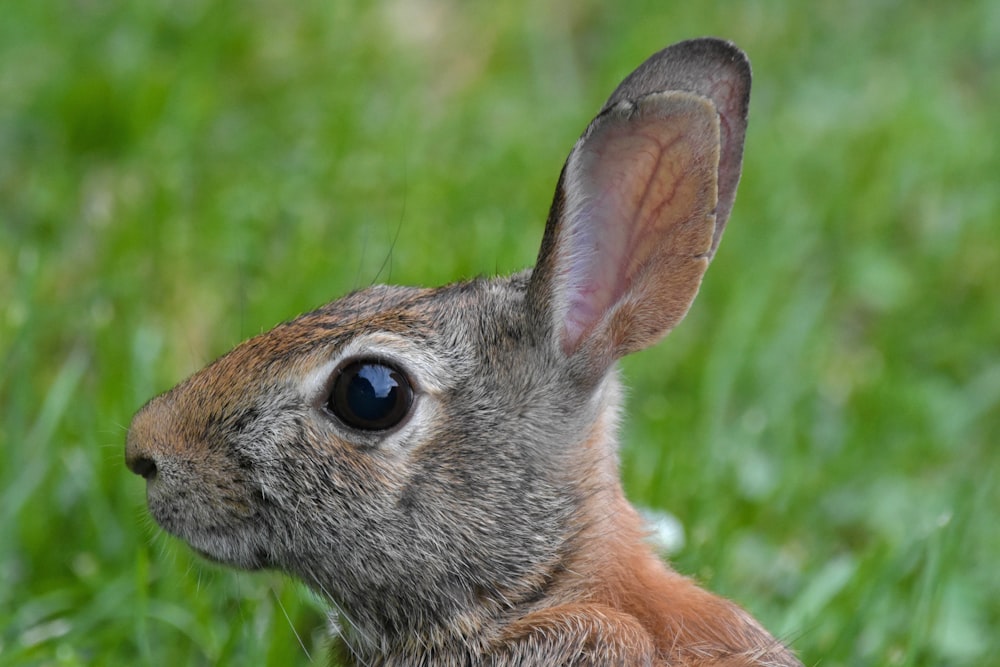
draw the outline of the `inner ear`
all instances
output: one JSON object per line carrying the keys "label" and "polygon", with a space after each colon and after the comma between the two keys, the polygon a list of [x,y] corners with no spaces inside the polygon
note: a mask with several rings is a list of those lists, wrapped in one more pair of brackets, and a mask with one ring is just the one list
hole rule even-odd
{"label": "inner ear", "polygon": [[671,92],[649,95],[635,104],[622,103],[601,115],[572,153],[563,175],[564,203],[555,260],[557,270],[554,279],[559,342],[565,354],[571,355],[586,341],[613,359],[654,343],[681,320],[691,304],[707,265],[715,227],[719,138],[718,116],[709,100],[687,93]]}
{"label": "inner ear", "polygon": [[721,40],[707,38],[678,43],[653,55],[621,83],[571,152],[561,175],[526,298],[530,315],[558,351],[592,374],[602,374],[617,358],[656,343],[685,317],[721,235],[734,199],[740,171],[751,80],[749,62],[738,48]]}
{"label": "inner ear", "polygon": [[619,84],[606,103],[602,111],[621,103],[637,99],[654,92],[669,90],[686,91],[709,99],[718,111],[720,124],[720,147],[717,218],[711,254],[717,249],[734,203],[741,172],[742,156],[746,130],[751,80],[750,64],[745,54],[730,42],[714,38],[697,38],[672,45],[652,55]]}
{"label": "inner ear", "polygon": [[557,345],[568,358],[581,354],[593,371],[601,373],[617,358],[657,342],[683,318],[695,296],[709,260],[716,219],[719,136],[718,113],[709,99],[690,93],[671,91],[647,95],[634,103],[621,102],[598,116],[575,146],[563,170],[540,257],[529,288],[529,298],[545,312]]}

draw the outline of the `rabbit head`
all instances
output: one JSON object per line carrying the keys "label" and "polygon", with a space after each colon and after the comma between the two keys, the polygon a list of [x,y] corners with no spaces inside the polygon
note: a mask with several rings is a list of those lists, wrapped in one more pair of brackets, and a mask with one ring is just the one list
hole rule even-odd
{"label": "rabbit head", "polygon": [[618,484],[616,432],[620,396],[615,360],[657,342],[682,319],[694,298],[733,205],[741,163],[750,85],[749,64],[742,52],[724,41],[704,39],[681,43],[655,54],[621,83],[573,148],[560,177],[535,268],[510,277],[474,280],[432,289],[378,286],[356,292],[255,337],[139,410],[131,424],[125,452],[129,468],[146,479],[149,509],[159,524],[210,559],[242,568],[278,568],[300,577],[336,605],[346,630],[378,652],[403,643],[435,648],[458,636],[468,648],[495,640],[504,624],[547,605],[557,589],[563,601],[588,588],[586,580],[562,587],[566,575],[614,566],[613,548],[595,543],[640,541],[641,529]]}

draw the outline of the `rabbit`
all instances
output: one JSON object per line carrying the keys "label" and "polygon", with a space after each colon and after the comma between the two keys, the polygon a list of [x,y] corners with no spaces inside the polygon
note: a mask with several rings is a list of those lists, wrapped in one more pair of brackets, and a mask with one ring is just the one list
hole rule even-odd
{"label": "rabbit", "polygon": [[250,339],[138,411],[128,428],[126,466],[146,481],[148,508],[158,524],[210,560],[248,570],[275,568],[299,578],[330,603],[336,657],[344,664],[396,666],[538,665],[704,666],[801,665],[793,653],[736,604],[707,592],[663,563],[648,545],[642,519],[624,495],[618,472],[617,435],[623,397],[616,360],[658,342],[687,314],[731,212],[741,171],[752,72],[746,55],[730,42],[707,37],[678,43],[654,54],[620,84],[572,149],[559,178],[535,267],[508,277],[475,279],[434,289],[378,285],[358,291]]}

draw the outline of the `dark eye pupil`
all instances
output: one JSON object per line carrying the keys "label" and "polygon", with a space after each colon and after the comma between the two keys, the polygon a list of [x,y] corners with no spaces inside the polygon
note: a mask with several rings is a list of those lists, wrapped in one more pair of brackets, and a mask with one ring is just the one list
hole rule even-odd
{"label": "dark eye pupil", "polygon": [[393,367],[374,361],[356,361],[339,370],[328,403],[329,409],[348,426],[364,430],[386,430],[396,425],[406,416],[412,402],[413,392],[405,376]]}

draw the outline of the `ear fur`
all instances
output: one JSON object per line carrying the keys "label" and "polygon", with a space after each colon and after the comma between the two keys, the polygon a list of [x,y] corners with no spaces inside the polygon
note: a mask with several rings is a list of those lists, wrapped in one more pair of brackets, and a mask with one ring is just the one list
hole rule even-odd
{"label": "ear fur", "polygon": [[588,368],[602,374],[617,358],[656,343],[683,318],[696,294],[703,274],[716,249],[733,203],[740,172],[750,85],[750,66],[744,54],[731,44],[713,38],[683,42],[654,54],[620,84],[575,146],[563,168],[528,293],[529,304],[566,357],[581,356]]}

